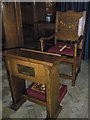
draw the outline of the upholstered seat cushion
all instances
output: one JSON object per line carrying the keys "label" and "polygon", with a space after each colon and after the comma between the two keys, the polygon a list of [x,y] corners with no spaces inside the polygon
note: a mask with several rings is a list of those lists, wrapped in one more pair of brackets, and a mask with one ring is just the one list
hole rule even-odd
{"label": "upholstered seat cushion", "polygon": [[[34,98],[45,102],[46,101],[45,96],[45,89],[42,84],[34,83],[35,82],[31,83],[31,84],[27,89],[27,94],[32,97]],[[60,89],[59,94],[59,102],[60,104],[63,98],[67,92],[67,85],[60,84],[59,91]]]}
{"label": "upholstered seat cushion", "polygon": [[49,48],[48,52],[59,54],[63,55],[72,56],[74,55],[74,45],[69,43],[57,43],[56,45],[50,48]]}

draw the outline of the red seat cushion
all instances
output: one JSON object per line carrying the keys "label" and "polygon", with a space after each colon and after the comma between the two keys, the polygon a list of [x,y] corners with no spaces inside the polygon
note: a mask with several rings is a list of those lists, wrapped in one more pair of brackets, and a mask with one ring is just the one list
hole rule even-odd
{"label": "red seat cushion", "polygon": [[[26,90],[28,95],[34,98],[45,102],[46,101],[45,94],[45,90],[42,90],[42,84],[34,83],[35,82],[31,83],[31,85],[26,89],[28,90]],[[67,85],[60,84],[59,90],[60,88],[59,95],[59,102],[60,104],[63,98],[67,92]]]}
{"label": "red seat cushion", "polygon": [[[63,55],[72,56],[74,55],[74,45],[69,43],[57,43],[57,44],[49,49],[48,52],[59,54]],[[61,48],[62,48],[64,47],[64,49],[62,51]],[[61,50],[61,51],[60,52],[60,50]]]}

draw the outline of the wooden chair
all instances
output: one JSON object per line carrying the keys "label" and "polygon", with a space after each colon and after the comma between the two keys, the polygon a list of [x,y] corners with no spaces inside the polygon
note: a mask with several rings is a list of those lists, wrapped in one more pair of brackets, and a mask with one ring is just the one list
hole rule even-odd
{"label": "wooden chair", "polygon": [[[54,46],[50,47],[48,50],[48,52],[51,52],[57,54],[61,54],[61,56],[66,56],[64,60],[65,61],[61,61],[64,63],[68,63],[72,64],[72,76],[64,74],[60,74],[60,76],[65,78],[70,79],[72,80],[72,84],[73,86],[75,85],[75,81],[76,77],[80,70],[81,62],[82,46],[83,36],[84,32],[85,20],[86,13],[85,11],[81,12],[76,12],[72,10],[68,10],[70,11],[62,12],[58,11],[57,10],[56,15],[55,32],[56,33],[48,37],[44,37],[40,38],[41,46],[41,51],[44,51],[45,44],[53,38],[54,38]],[[76,72],[76,64],[78,62],[78,69]]]}

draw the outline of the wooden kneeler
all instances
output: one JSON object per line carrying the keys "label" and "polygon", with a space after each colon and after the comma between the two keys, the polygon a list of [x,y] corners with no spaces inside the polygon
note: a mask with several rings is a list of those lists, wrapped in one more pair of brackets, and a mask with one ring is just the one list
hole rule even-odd
{"label": "wooden kneeler", "polygon": [[[63,58],[60,59],[60,56],[56,55],[52,55],[51,53],[47,53],[33,50],[20,48],[16,48],[18,49],[15,49],[4,51],[4,56],[6,64],[7,69],[9,74],[9,80],[12,97],[13,102],[11,108],[15,109],[13,110],[18,110],[21,105],[27,100],[46,106],[47,112],[47,118],[57,118],[58,115],[62,108],[60,105],[60,103],[67,91],[67,86],[61,85],[61,87],[60,88],[59,81],[59,64],[60,62]],[[42,93],[41,91],[36,92],[35,85],[37,83],[39,84],[37,85],[45,86],[45,90],[43,94]],[[27,88],[26,89],[25,82],[26,80],[31,81],[32,81],[32,84]],[[34,89],[31,88],[33,87]]]}
{"label": "wooden kneeler", "polygon": [[[33,98],[36,98],[37,99],[45,102],[46,100],[45,87],[44,85],[32,82],[29,87],[28,87],[26,91],[27,91],[27,94]],[[67,85],[59,84],[59,104],[60,104],[63,98],[67,92]]]}

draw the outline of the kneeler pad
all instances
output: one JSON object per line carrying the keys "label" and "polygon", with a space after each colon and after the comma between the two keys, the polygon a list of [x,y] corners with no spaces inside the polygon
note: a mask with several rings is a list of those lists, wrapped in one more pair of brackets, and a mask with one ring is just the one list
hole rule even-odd
{"label": "kneeler pad", "polygon": [[[45,102],[46,101],[45,96],[45,86],[44,88],[42,84],[37,84],[39,83],[32,82],[28,88],[27,87],[27,91],[26,89],[28,95],[34,98]],[[59,87],[59,102],[60,104],[63,98],[67,92],[67,85],[60,84]]]}
{"label": "kneeler pad", "polygon": [[69,43],[57,43],[57,44],[49,49],[48,52],[59,54],[64,55],[71,56],[71,58],[74,54],[74,45]]}

